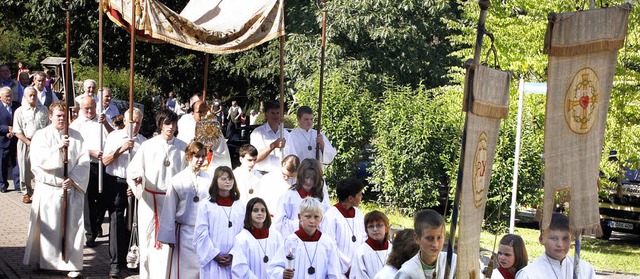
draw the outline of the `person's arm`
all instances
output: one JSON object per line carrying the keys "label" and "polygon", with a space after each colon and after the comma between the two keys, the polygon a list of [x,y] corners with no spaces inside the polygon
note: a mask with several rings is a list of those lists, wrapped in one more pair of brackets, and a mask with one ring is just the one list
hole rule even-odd
{"label": "person's arm", "polygon": [[134,142],[132,139],[124,142],[122,146],[119,147],[113,151],[108,153],[107,155],[103,155],[102,159],[103,165],[107,166],[116,160],[121,155],[130,150],[134,146]]}
{"label": "person's arm", "polygon": [[15,136],[21,141],[28,146],[30,146],[31,142],[28,138],[21,133],[15,133]]}

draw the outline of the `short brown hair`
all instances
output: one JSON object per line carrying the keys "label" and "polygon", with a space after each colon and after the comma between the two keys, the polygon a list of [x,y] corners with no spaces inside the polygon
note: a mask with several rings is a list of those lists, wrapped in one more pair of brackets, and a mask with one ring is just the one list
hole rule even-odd
{"label": "short brown hair", "polygon": [[64,103],[59,101],[57,102],[53,102],[49,107],[49,115],[51,116],[54,110],[58,109],[59,110],[65,112],[65,116],[66,114],[66,107]]}
{"label": "short brown hair", "polygon": [[431,209],[428,209],[417,212],[414,217],[414,228],[415,232],[418,236],[422,236],[424,229],[436,229],[442,227],[444,228],[444,224],[445,224],[443,216],[437,212]]}
{"label": "short brown hair", "polygon": [[420,248],[415,242],[413,238],[414,233],[414,229],[404,229],[396,234],[393,240],[391,252],[390,252],[386,263],[398,269],[400,269],[403,263],[407,261],[417,254]]}
{"label": "short brown hair", "polygon": [[364,217],[364,219],[365,229],[368,224],[375,222],[382,222],[385,226],[385,231],[384,242],[388,241],[389,239],[389,228],[390,230],[389,220],[387,216],[383,213],[377,210],[372,210],[374,211],[368,212]]}
{"label": "short brown hair", "polygon": [[205,146],[201,143],[196,141],[192,141],[192,142],[188,144],[185,150],[185,157],[186,161],[190,161],[196,154],[202,150],[205,150]]}

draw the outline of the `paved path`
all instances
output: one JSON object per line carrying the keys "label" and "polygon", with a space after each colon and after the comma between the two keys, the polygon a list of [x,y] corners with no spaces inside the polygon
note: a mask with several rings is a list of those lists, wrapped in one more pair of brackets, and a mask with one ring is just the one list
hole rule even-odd
{"label": "paved path", "polygon": [[[18,190],[5,193],[0,193],[0,279],[9,278],[66,278],[66,273],[36,271],[34,266],[22,266],[22,260],[24,255],[29,221],[30,204],[22,204],[22,195]],[[82,274],[84,278],[108,278],[110,258],[108,248],[108,237],[102,237],[97,239],[98,247],[92,248],[84,247],[84,261]],[[138,278],[137,273],[129,270],[122,270],[122,278]],[[108,232],[108,224],[103,224],[103,231]],[[9,187],[13,190],[13,184]]]}

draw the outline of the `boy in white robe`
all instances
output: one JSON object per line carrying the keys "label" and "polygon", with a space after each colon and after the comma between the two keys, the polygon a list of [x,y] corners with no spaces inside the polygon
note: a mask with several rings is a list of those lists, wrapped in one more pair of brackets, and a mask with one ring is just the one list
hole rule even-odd
{"label": "boy in white robe", "polygon": [[313,129],[314,121],[314,117],[313,110],[307,106],[301,106],[297,111],[298,127],[291,131],[290,136],[292,142],[297,156],[302,160],[309,158],[319,159],[315,156],[319,146],[320,152],[320,160],[323,165],[327,165],[331,163],[337,153],[336,149],[331,144],[331,143],[325,135],[317,132],[317,130]]}
{"label": "boy in white robe", "polygon": [[300,162],[297,156],[293,155],[289,155],[282,160],[280,171],[275,171],[265,174],[261,179],[259,188],[260,190],[258,196],[264,199],[268,208],[274,209],[271,212],[274,219],[277,215],[277,209],[279,200],[289,189],[295,182],[298,168]]}
{"label": "boy in white robe", "polygon": [[230,252],[232,248],[237,234],[242,230],[245,213],[245,205],[239,199],[239,193],[237,185],[234,180],[233,173],[229,167],[222,166],[215,169],[213,180],[209,191],[210,199],[202,202],[198,206],[194,236],[194,244],[198,257],[198,262],[200,266],[200,278],[231,278],[231,265],[233,260],[233,256]]}
{"label": "boy in white robe", "polygon": [[[83,146],[83,140],[79,132],[72,129],[68,129],[68,135],[64,135],[66,109],[62,103],[57,102],[50,105],[49,117],[51,124],[43,129],[36,132],[32,138],[30,158],[35,179],[37,189],[34,193],[30,216],[30,221],[23,264],[35,263],[41,269],[69,271],[68,277],[80,277],[79,271],[83,269],[83,221],[84,197],[89,177],[89,157]],[[67,191],[66,224],[64,230],[65,234],[61,236],[61,213],[63,191]],[[63,174],[64,162],[63,164],[65,146],[68,151],[67,177]],[[65,240],[66,262],[61,257],[63,236]]]}
{"label": "boy in white robe", "polygon": [[[540,243],[545,247],[545,253],[516,273],[516,279],[552,278],[565,279],[569,279],[574,278],[575,265],[574,258],[567,255],[570,249],[571,243],[571,237],[570,222],[568,217],[561,213],[553,212],[549,227],[546,229],[542,229],[539,238]],[[581,258],[579,262],[578,279],[589,279],[596,278],[595,272],[592,266]]]}
{"label": "boy in white robe", "polygon": [[255,170],[254,169],[258,153],[256,148],[249,144],[245,144],[239,148],[239,158],[241,165],[233,170],[240,193],[240,198],[243,203],[247,203],[252,198],[258,196],[260,183],[260,179],[262,178],[262,174]]}
{"label": "boy in white robe", "polygon": [[199,269],[197,253],[193,244],[195,224],[198,204],[209,199],[208,191],[212,180],[211,176],[200,169],[206,161],[206,148],[201,142],[191,142],[187,147],[185,156],[189,166],[173,177],[168,187],[160,221],[160,230],[158,236],[158,240],[168,245],[172,248],[170,273],[169,278],[199,278]]}
{"label": "boy in white robe", "polygon": [[323,219],[322,204],[317,199],[310,197],[306,197],[300,204],[299,212],[300,228],[299,230],[285,238],[284,245],[277,251],[274,259],[269,264],[267,268],[268,278],[274,279],[309,278],[340,278],[344,275],[341,275],[338,251],[335,241],[329,236],[321,232],[318,228]]}
{"label": "boy in white robe", "polygon": [[306,197],[311,196],[322,202],[322,214],[330,207],[328,194],[325,194],[325,189],[324,184],[322,167],[318,161],[314,159],[305,159],[301,163],[297,173],[296,182],[280,199],[278,203],[275,218],[275,227],[284,235],[288,235],[296,231],[299,227],[298,213],[300,202]]}
{"label": "boy in white robe", "polygon": [[158,129],[158,135],[142,143],[129,165],[127,169],[127,181],[138,201],[137,211],[138,217],[140,265],[140,278],[163,278],[167,276],[170,251],[168,245],[163,245],[157,239],[165,196],[169,181],[174,175],[183,170],[186,166],[184,155],[186,143],[174,137],[178,115],[167,109],[161,109],[156,116],[156,121]]}
{"label": "boy in white robe", "polygon": [[349,278],[356,279],[373,279],[378,272],[382,270],[392,249],[392,245],[389,241],[389,221],[386,215],[379,211],[375,210],[368,213],[364,216],[364,222],[367,234],[367,239],[356,250],[351,262],[352,266],[349,274]]}
{"label": "boy in white robe", "polygon": [[290,142],[289,132],[281,126],[280,111],[281,113],[279,102],[272,101],[265,104],[265,116],[267,123],[254,129],[250,136],[250,143],[259,151],[255,168],[259,171],[264,172],[269,172],[278,171],[281,161],[287,156],[292,155],[296,155],[294,146]]}
{"label": "boy in white robe", "polygon": [[364,225],[364,214],[356,207],[360,205],[363,193],[364,184],[356,178],[346,178],[338,182],[336,190],[338,196],[339,202],[327,210],[321,226],[322,231],[333,237],[337,243],[341,258],[341,266],[342,272],[348,276],[351,265],[351,260],[354,256],[355,251],[366,238],[366,231]]}
{"label": "boy in white robe", "polygon": [[232,278],[245,278],[249,279],[267,278],[267,265],[274,257],[275,253],[283,244],[283,239],[281,235],[275,228],[271,226],[271,217],[264,201],[260,198],[255,197],[249,200],[246,207],[246,212],[244,222],[244,229],[236,236],[233,248],[230,253],[233,255],[232,268]]}
{"label": "boy in white robe", "polygon": [[[428,209],[416,213],[414,219],[414,241],[420,248],[419,252],[412,258],[403,264],[399,271],[396,274],[394,278],[399,279],[445,279],[445,273],[447,252],[441,252],[444,245],[445,237],[445,225],[444,218],[434,210]],[[450,279],[455,278],[455,271],[456,255],[454,254],[452,258],[452,263],[449,276]]]}

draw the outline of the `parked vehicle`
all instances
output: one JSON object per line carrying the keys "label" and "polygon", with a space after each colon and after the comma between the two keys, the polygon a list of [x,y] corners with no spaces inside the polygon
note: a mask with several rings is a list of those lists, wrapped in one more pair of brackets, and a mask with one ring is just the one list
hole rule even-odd
{"label": "parked vehicle", "polygon": [[[616,189],[606,188],[601,189],[599,208],[600,216],[600,220],[603,232],[602,239],[609,239],[613,230],[614,231],[636,234],[640,235],[640,169],[631,169],[625,168],[623,177],[621,179],[615,178],[608,179],[617,184]],[[613,152],[609,159],[612,161],[617,161],[617,155]]]}

